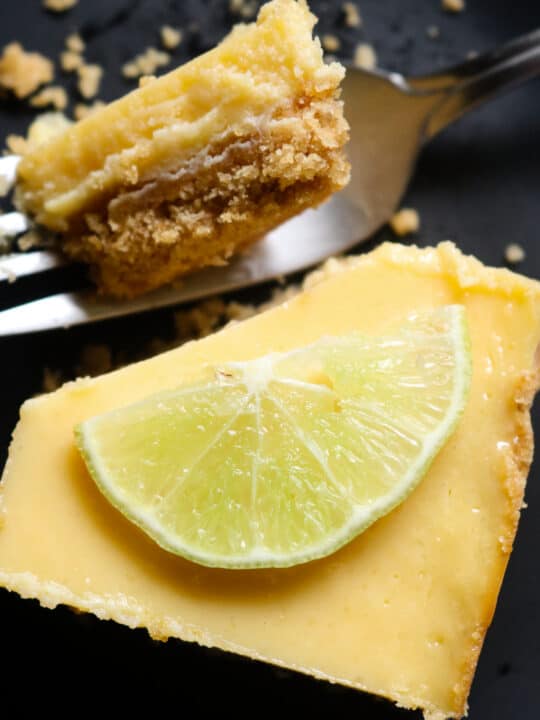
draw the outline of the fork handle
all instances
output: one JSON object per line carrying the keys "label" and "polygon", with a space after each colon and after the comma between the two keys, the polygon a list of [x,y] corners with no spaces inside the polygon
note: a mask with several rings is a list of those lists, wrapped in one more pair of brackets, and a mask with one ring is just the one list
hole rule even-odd
{"label": "fork handle", "polygon": [[408,84],[414,94],[428,96],[440,96],[440,102],[436,103],[429,116],[424,131],[424,140],[428,140],[462,115],[486,101],[540,74],[540,29],[520,37],[492,51],[449,69],[442,73],[408,80]]}

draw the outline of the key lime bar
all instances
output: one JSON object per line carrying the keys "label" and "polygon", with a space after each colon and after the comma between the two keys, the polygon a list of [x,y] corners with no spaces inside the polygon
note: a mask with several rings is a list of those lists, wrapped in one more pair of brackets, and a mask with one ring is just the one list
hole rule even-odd
{"label": "key lime bar", "polygon": [[324,65],[320,43],[311,36],[315,20],[303,0],[274,0],[262,8],[256,23],[237,26],[217,48],[104,108],[47,142],[29,150],[19,167],[18,203],[42,224],[63,234],[63,247],[72,258],[92,264],[98,285],[108,294],[130,297],[164,284],[184,273],[208,265],[217,265],[296,213],[318,204],[347,183],[350,169],[342,149],[349,135],[338,90],[345,69],[337,63]]}
{"label": "key lime bar", "polygon": [[[426,249],[386,244],[365,256],[332,262],[310,278],[304,291],[291,301],[204,339],[96,379],[70,383],[54,393],[24,403],[1,486],[0,584],[50,608],[62,603],[134,627],[146,627],[154,638],[178,637],[263,660],[386,697],[407,708],[421,708],[428,719],[459,718],[466,712],[466,701],[484,637],[491,620],[516,531],[533,444],[528,410],[539,381],[535,352],[540,340],[540,284],[502,269],[487,268],[449,243]],[[88,474],[74,442],[74,427],[85,419],[196,379],[203,364],[245,360],[306,345],[324,336],[359,332],[376,335],[411,312],[427,312],[448,304],[464,305],[472,348],[472,380],[464,416],[415,491],[401,505],[345,547],[325,558],[287,569],[223,570],[202,567],[164,551],[108,503]]]}

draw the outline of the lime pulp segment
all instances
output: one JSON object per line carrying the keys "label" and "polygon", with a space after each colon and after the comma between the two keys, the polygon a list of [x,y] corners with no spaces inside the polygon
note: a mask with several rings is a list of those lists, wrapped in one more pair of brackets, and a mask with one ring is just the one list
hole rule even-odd
{"label": "lime pulp segment", "polygon": [[206,367],[201,382],[157,394],[136,404],[89,419],[76,428],[76,442],[95,481],[107,499],[165,549],[203,565],[227,568],[285,567],[323,557],[337,550],[403,501],[416,486],[455,427],[465,405],[470,379],[470,354],[464,307],[452,305],[408,317],[401,325],[376,338],[355,333],[337,337],[324,337],[308,346],[285,353],[275,353],[253,360]]}

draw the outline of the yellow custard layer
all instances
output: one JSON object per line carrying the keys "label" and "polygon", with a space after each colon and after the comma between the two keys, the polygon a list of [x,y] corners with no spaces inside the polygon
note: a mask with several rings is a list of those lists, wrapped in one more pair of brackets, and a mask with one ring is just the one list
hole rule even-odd
{"label": "yellow custard layer", "polygon": [[[537,381],[534,357],[540,338],[540,284],[504,270],[488,269],[447,243],[427,250],[387,244],[365,256],[331,263],[312,277],[303,293],[284,305],[204,339],[94,380],[81,380],[23,405],[2,484],[3,527],[0,532],[0,584],[26,597],[38,598],[46,607],[64,603],[131,626],[145,626],[157,639],[173,636],[237,652],[385,696],[408,708],[421,707],[428,718],[461,717],[486,629],[490,622],[516,529],[532,448],[528,410]],[[228,571],[203,568],[166,553],[111,507],[94,486],[73,443],[73,426],[81,420],[196,378],[202,363],[241,360],[310,343],[323,335],[360,331],[374,334],[408,313],[456,302],[465,305],[472,343],[473,373],[470,398],[458,429],[436,459],[418,489],[402,505],[332,557],[282,570]]]}

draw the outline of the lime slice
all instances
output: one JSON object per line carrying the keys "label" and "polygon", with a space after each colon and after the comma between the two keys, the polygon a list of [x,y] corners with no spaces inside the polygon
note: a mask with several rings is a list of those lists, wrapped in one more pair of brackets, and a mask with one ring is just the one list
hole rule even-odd
{"label": "lime slice", "polygon": [[205,368],[200,382],[158,394],[135,404],[85,421],[76,428],[77,443],[95,481],[107,499],[165,549],[203,565],[227,568],[285,567],[319,558],[338,549],[403,501],[416,486],[457,423],[465,403],[470,379],[470,357],[464,310],[461,306],[446,306],[435,311],[412,316],[383,336],[373,337],[357,334],[326,338],[288,353],[274,353],[247,362],[233,362]]}

